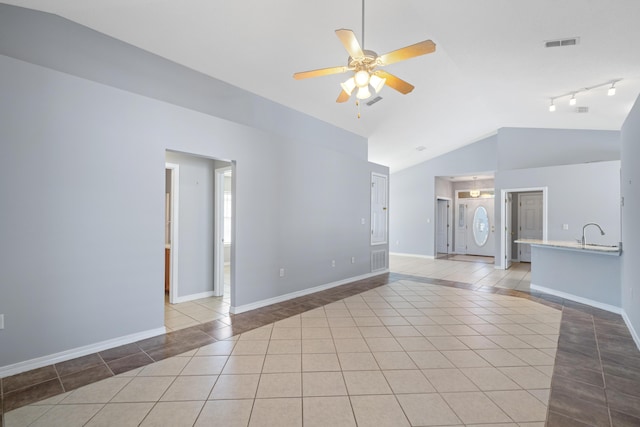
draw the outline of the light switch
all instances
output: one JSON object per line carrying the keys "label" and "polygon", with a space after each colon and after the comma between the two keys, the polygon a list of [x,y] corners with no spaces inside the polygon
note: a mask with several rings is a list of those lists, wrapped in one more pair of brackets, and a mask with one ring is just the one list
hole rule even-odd
{"label": "light switch", "polygon": [[0,330],[4,329],[4,314],[0,314]]}
{"label": "light switch", "polygon": [[365,218],[361,218],[361,225],[365,225],[366,221],[365,222]]}
{"label": "light switch", "polygon": [[569,229],[569,225],[567,224],[563,224],[562,227],[563,230],[567,230]]}
{"label": "light switch", "polygon": [[280,269],[279,273],[280,277],[284,277],[285,275],[285,270],[284,268],[280,268]]}

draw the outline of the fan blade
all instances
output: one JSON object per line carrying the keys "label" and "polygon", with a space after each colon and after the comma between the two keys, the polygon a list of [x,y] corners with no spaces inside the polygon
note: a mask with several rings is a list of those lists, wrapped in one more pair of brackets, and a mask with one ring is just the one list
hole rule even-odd
{"label": "fan blade", "polygon": [[335,31],[351,58],[356,59],[356,60],[364,57],[363,51],[353,31],[346,29],[340,29]]}
{"label": "fan blade", "polygon": [[414,88],[414,86],[403,80],[385,71],[381,70],[377,70],[373,73],[381,78],[387,79],[386,80],[385,84],[403,94],[407,94],[411,92]]}
{"label": "fan blade", "polygon": [[302,72],[294,73],[293,77],[297,80],[309,78],[329,75],[343,73],[349,70],[347,66],[339,66],[337,67],[332,67],[314,70]]}
{"label": "fan blade", "polygon": [[348,93],[343,90],[342,90],[337,99],[336,100],[337,103],[343,103],[349,100],[350,96]]}
{"label": "fan blade", "polygon": [[435,43],[430,40],[427,40],[384,54],[378,57],[378,61],[382,66],[391,64],[418,56],[428,54],[433,52],[437,49]]}

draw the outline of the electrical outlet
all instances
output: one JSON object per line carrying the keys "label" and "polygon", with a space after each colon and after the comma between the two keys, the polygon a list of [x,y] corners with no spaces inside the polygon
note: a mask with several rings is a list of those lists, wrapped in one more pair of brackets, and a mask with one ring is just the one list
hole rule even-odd
{"label": "electrical outlet", "polygon": [[567,230],[569,229],[569,225],[567,224],[563,224],[562,227],[563,230]]}
{"label": "electrical outlet", "polygon": [[4,314],[0,314],[0,330],[4,329]]}
{"label": "electrical outlet", "polygon": [[285,275],[285,270],[284,268],[280,268],[280,269],[279,273],[280,277],[284,277]]}
{"label": "electrical outlet", "polygon": [[336,264],[335,260],[332,260],[331,263],[331,267],[335,267],[336,265]]}
{"label": "electrical outlet", "polygon": [[361,218],[361,225],[365,225],[366,221],[365,218]]}
{"label": "electrical outlet", "polygon": [[355,264],[356,260],[356,259],[355,257],[351,257],[351,263],[354,264]]}

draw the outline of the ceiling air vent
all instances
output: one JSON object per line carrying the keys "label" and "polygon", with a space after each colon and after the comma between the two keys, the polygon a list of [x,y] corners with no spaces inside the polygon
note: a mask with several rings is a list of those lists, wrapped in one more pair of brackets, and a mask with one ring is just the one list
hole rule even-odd
{"label": "ceiling air vent", "polygon": [[419,146],[414,148],[418,151],[422,151],[426,150],[426,147],[424,146]]}
{"label": "ceiling air vent", "polygon": [[371,106],[376,103],[382,100],[382,97],[378,96],[374,98],[366,103],[367,106]]}
{"label": "ceiling air vent", "polygon": [[548,48],[553,47],[574,46],[578,44],[580,39],[578,38],[580,37],[573,37],[575,38],[561,39],[555,40],[545,41],[545,47]]}
{"label": "ceiling air vent", "polygon": [[589,107],[585,106],[579,106],[575,108],[575,112],[578,113],[588,113],[589,111]]}

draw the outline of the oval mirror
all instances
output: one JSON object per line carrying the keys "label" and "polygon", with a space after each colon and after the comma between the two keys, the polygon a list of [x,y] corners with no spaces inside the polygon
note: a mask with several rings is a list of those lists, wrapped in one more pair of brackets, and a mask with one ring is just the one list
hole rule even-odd
{"label": "oval mirror", "polygon": [[483,206],[479,206],[481,207],[476,208],[473,218],[473,236],[476,244],[481,247],[485,245],[488,239],[489,235],[489,220],[487,210]]}

